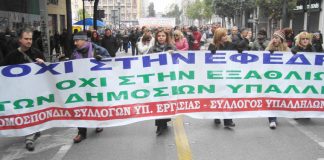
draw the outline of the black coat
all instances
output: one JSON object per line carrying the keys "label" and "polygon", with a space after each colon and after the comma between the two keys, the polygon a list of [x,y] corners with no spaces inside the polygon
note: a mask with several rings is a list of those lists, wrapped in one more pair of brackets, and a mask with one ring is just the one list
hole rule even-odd
{"label": "black coat", "polygon": [[[2,64],[0,64],[4,66],[7,65],[13,65],[17,64],[30,63],[30,60],[26,57],[20,52],[19,53],[18,49],[17,49],[13,51],[6,56]],[[34,62],[36,62],[36,59],[39,58],[45,61],[46,60],[42,52],[35,48],[30,48],[29,50],[24,53]]]}
{"label": "black coat", "polygon": [[292,47],[291,51],[294,55],[295,54],[298,52],[316,52],[315,48],[311,45],[309,45],[305,48],[304,48],[297,46]]}
{"label": "black coat", "polygon": [[236,44],[235,44],[238,51],[240,53],[245,50],[250,50],[249,44],[249,40],[245,38],[243,38],[239,33],[238,36],[239,39]]}
{"label": "black coat", "polygon": [[1,48],[0,50],[0,64],[1,64],[4,58]]}
{"label": "black coat", "polygon": [[314,49],[315,47],[316,52],[323,52],[323,48],[320,40],[313,40],[312,44],[313,42],[313,45]]}
{"label": "black coat", "polygon": [[210,53],[214,53],[212,54],[216,53],[217,50],[236,50],[236,48],[234,44],[230,42],[227,42],[223,45],[218,46],[220,47],[216,47],[216,45],[212,43],[209,45],[208,50],[212,52]]}
{"label": "black coat", "polygon": [[104,36],[104,37],[101,42],[101,46],[105,48],[109,53],[111,57],[115,57],[116,55],[116,53],[119,47],[119,45],[115,37],[111,35],[112,36],[107,37],[109,36]]}
{"label": "black coat", "polygon": [[162,46],[156,43],[148,52],[149,54],[152,53],[164,52],[166,51],[173,50],[173,51],[177,50],[176,47],[170,44],[168,44],[164,46]]}
{"label": "black coat", "polygon": [[130,35],[129,34],[129,39],[133,47],[134,46],[135,46],[139,39],[140,35],[138,32],[132,31]]}

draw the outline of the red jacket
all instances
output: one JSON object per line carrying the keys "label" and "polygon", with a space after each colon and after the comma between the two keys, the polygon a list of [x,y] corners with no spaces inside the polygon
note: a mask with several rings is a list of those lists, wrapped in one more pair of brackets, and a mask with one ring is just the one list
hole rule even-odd
{"label": "red jacket", "polygon": [[194,33],[193,31],[193,36],[195,40],[193,46],[193,50],[200,50],[200,44],[202,35],[201,34],[199,31],[195,31]]}

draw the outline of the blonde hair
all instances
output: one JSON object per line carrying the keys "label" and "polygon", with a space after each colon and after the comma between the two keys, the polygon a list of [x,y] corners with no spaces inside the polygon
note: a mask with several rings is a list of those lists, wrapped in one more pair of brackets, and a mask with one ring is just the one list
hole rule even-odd
{"label": "blonde hair", "polygon": [[[217,28],[214,32],[213,40],[213,44],[218,48],[219,47],[221,43],[222,37],[227,36],[227,29],[223,28]],[[228,41],[230,41],[229,37],[227,40]]]}
{"label": "blonde hair", "polygon": [[265,50],[268,51],[290,51],[290,48],[289,48],[287,43],[284,41],[285,42],[281,41],[280,40],[280,44],[278,46],[274,46],[272,42],[272,40],[268,45]]}
{"label": "blonde hair", "polygon": [[295,37],[295,41],[296,45],[301,46],[299,47],[304,47],[300,45],[301,40],[302,36],[304,38],[308,38],[309,39],[309,43],[311,46],[312,42],[312,35],[310,33],[306,32],[302,32],[300,33]]}
{"label": "blonde hair", "polygon": [[174,35],[179,35],[179,40],[182,40],[184,37],[183,33],[179,30],[175,30],[174,33]]}

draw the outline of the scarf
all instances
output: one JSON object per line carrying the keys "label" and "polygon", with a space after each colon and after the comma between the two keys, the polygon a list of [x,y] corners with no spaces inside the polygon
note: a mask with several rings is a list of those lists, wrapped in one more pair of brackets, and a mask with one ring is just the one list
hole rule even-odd
{"label": "scarf", "polygon": [[93,57],[92,52],[93,54],[93,50],[91,42],[87,42],[85,46],[84,46],[80,49],[76,49],[74,53],[75,57],[75,59],[88,58],[89,58]]}

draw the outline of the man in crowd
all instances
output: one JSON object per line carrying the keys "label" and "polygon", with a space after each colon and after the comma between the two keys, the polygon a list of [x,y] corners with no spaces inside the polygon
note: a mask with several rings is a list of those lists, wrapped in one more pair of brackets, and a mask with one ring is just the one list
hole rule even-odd
{"label": "man in crowd", "polygon": [[240,34],[238,34],[238,40],[235,42],[233,42],[237,47],[239,53],[243,53],[241,52],[245,50],[250,50],[249,41],[250,38],[251,40],[251,35],[248,35],[249,30],[247,28],[243,28],[243,30],[242,28]]}
{"label": "man in crowd", "polygon": [[[1,65],[11,65],[27,63],[35,63],[33,62],[40,63],[44,63],[45,59],[44,55],[37,49],[32,47],[33,30],[26,28],[20,31],[18,40],[20,45],[19,46],[19,47],[8,54]],[[36,133],[26,136],[25,139],[26,149],[30,151],[33,151],[35,147],[35,140],[40,136],[40,132],[34,132]]]}
{"label": "man in crowd", "polygon": [[116,55],[117,50],[118,52],[119,45],[116,39],[112,34],[112,31],[109,29],[105,29],[105,35],[101,42],[101,46],[105,48],[109,53],[111,57],[115,57]]}
{"label": "man in crowd", "polygon": [[[74,43],[76,47],[73,53],[71,58],[74,59],[91,58],[93,57],[97,59],[97,60],[101,60],[102,58],[106,58],[111,57],[106,49],[91,42],[88,42],[88,38],[86,33],[82,32],[78,32],[73,36]],[[73,138],[74,143],[78,143],[84,140],[87,136],[87,128],[81,127],[78,128],[78,133],[74,139]],[[96,128],[94,132],[98,133],[103,131],[103,128]]]}

